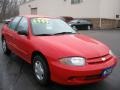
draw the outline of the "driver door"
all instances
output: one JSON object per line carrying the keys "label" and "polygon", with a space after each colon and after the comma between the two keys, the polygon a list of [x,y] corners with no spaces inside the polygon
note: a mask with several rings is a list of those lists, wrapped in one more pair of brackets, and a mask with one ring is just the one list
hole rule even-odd
{"label": "driver door", "polygon": [[[17,47],[17,54],[22,58],[25,60],[28,60],[30,51],[31,49],[30,38],[28,37],[29,33],[26,35],[21,35],[17,33],[16,33],[15,38],[15,43]],[[19,23],[16,29],[16,32],[18,32],[24,30],[25,30],[27,33],[29,29],[28,28],[28,19],[24,17],[23,17]]]}

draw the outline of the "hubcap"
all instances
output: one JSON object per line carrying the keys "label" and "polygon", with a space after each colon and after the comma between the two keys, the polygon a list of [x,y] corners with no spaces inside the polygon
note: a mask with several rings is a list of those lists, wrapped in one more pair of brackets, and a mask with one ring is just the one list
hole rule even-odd
{"label": "hubcap", "polygon": [[3,41],[2,46],[4,53],[6,50],[6,43],[4,39]]}
{"label": "hubcap", "polygon": [[35,67],[34,70],[35,68],[35,73],[36,77],[40,80],[43,80],[44,76],[44,70],[42,65],[40,61],[36,61],[35,63]]}
{"label": "hubcap", "polygon": [[73,29],[76,30],[77,30],[76,26],[72,26]]}
{"label": "hubcap", "polygon": [[92,27],[88,26],[88,30],[90,30],[90,28]]}

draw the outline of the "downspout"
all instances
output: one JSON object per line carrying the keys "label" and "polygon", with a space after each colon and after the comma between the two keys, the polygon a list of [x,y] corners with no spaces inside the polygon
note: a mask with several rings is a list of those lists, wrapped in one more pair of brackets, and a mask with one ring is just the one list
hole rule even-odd
{"label": "downspout", "polygon": [[102,23],[102,18],[100,16],[99,23],[99,28],[101,31]]}

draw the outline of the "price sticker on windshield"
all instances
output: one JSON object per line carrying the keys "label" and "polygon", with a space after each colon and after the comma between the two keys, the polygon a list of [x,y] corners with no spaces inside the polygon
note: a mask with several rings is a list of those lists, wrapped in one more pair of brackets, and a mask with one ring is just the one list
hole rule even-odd
{"label": "price sticker on windshield", "polygon": [[45,18],[34,18],[33,20],[32,18],[32,23],[36,23],[34,24],[39,23],[44,24],[48,24],[49,19]]}

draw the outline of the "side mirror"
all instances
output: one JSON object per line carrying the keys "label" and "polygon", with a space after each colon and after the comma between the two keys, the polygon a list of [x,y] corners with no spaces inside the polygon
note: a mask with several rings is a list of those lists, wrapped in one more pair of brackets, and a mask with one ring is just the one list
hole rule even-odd
{"label": "side mirror", "polygon": [[22,30],[18,31],[18,33],[19,35],[23,35],[27,36],[28,34],[29,33],[25,30]]}

